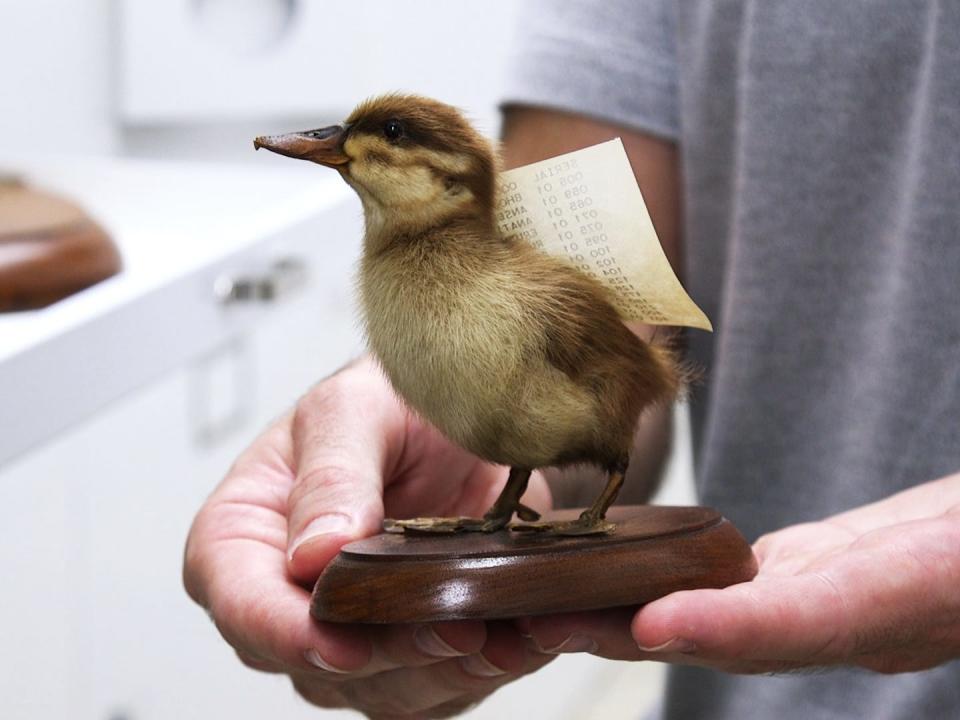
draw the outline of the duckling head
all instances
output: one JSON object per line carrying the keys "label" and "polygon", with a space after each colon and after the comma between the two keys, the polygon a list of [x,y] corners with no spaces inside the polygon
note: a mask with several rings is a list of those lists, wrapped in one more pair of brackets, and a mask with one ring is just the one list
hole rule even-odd
{"label": "duckling head", "polygon": [[336,169],[361,198],[369,231],[408,231],[428,228],[465,216],[493,222],[496,162],[491,144],[472,127],[459,110],[441,102],[415,95],[390,94],[370,99],[359,105],[342,124],[307,131],[257,138],[253,144],[290,157],[309,160]]}

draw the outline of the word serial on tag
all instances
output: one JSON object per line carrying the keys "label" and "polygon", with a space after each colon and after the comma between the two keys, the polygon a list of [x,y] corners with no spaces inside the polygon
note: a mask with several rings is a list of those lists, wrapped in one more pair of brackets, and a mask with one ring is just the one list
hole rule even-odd
{"label": "word serial on tag", "polygon": [[618,311],[625,320],[638,320],[649,324],[685,326],[713,330],[710,321],[684,290],[665,256],[620,139],[616,139],[501,173],[499,181],[498,227],[506,237],[527,242],[547,253],[564,259],[583,272],[595,278],[612,290]]}

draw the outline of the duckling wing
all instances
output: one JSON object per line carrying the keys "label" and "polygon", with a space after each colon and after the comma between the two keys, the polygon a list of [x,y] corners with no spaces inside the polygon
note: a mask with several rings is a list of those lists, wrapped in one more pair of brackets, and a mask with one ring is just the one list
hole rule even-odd
{"label": "duckling wing", "polygon": [[598,364],[615,357],[632,358],[642,352],[642,343],[624,324],[622,319],[607,297],[606,290],[575,276],[554,278],[543,306],[544,317],[541,324],[544,329],[542,341],[545,359],[576,382],[597,369]]}
{"label": "duckling wing", "polygon": [[597,409],[624,427],[633,427],[644,407],[651,403],[673,399],[679,384],[675,363],[668,350],[644,342],[631,331],[608,298],[608,291],[590,278],[572,273],[565,273],[552,282],[548,300],[544,306],[542,347],[545,360],[561,371],[573,382],[592,391],[597,399]]}

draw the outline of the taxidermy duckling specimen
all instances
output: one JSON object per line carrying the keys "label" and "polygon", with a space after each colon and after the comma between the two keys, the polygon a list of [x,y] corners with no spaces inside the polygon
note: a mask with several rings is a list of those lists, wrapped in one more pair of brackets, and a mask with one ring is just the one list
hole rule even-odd
{"label": "taxidermy duckling specimen", "polygon": [[608,482],[599,497],[576,521],[549,528],[563,534],[591,534],[613,529],[603,517],[621,487],[638,418],[646,406],[674,398],[679,382],[668,351],[642,342],[624,325],[603,285],[559,259],[543,254],[525,242],[506,240],[495,221],[497,162],[493,148],[454,107],[420,96],[388,95],[363,102],[342,125],[257,139],[254,146],[335,168],[360,197],[365,215],[364,249],[359,272],[360,298],[369,344],[399,396],[455,442],[487,461],[511,466],[507,486],[483,518],[433,518],[394,522],[392,526],[429,531],[497,530],[507,525],[516,512],[523,520],[537,520],[537,514],[520,503],[532,469],[585,463],[599,465],[608,472]]}

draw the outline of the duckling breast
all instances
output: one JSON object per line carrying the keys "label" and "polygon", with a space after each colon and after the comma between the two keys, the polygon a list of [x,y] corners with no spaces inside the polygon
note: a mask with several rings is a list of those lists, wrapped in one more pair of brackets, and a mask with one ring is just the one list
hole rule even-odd
{"label": "duckling breast", "polygon": [[379,361],[396,391],[411,407],[458,444],[490,462],[532,467],[545,466],[583,438],[573,437],[590,431],[595,400],[587,390],[577,386],[542,357],[542,331],[522,301],[523,295],[511,291],[524,281],[517,267],[464,253],[418,252],[385,253],[362,260],[359,283],[362,310],[370,349]]}

